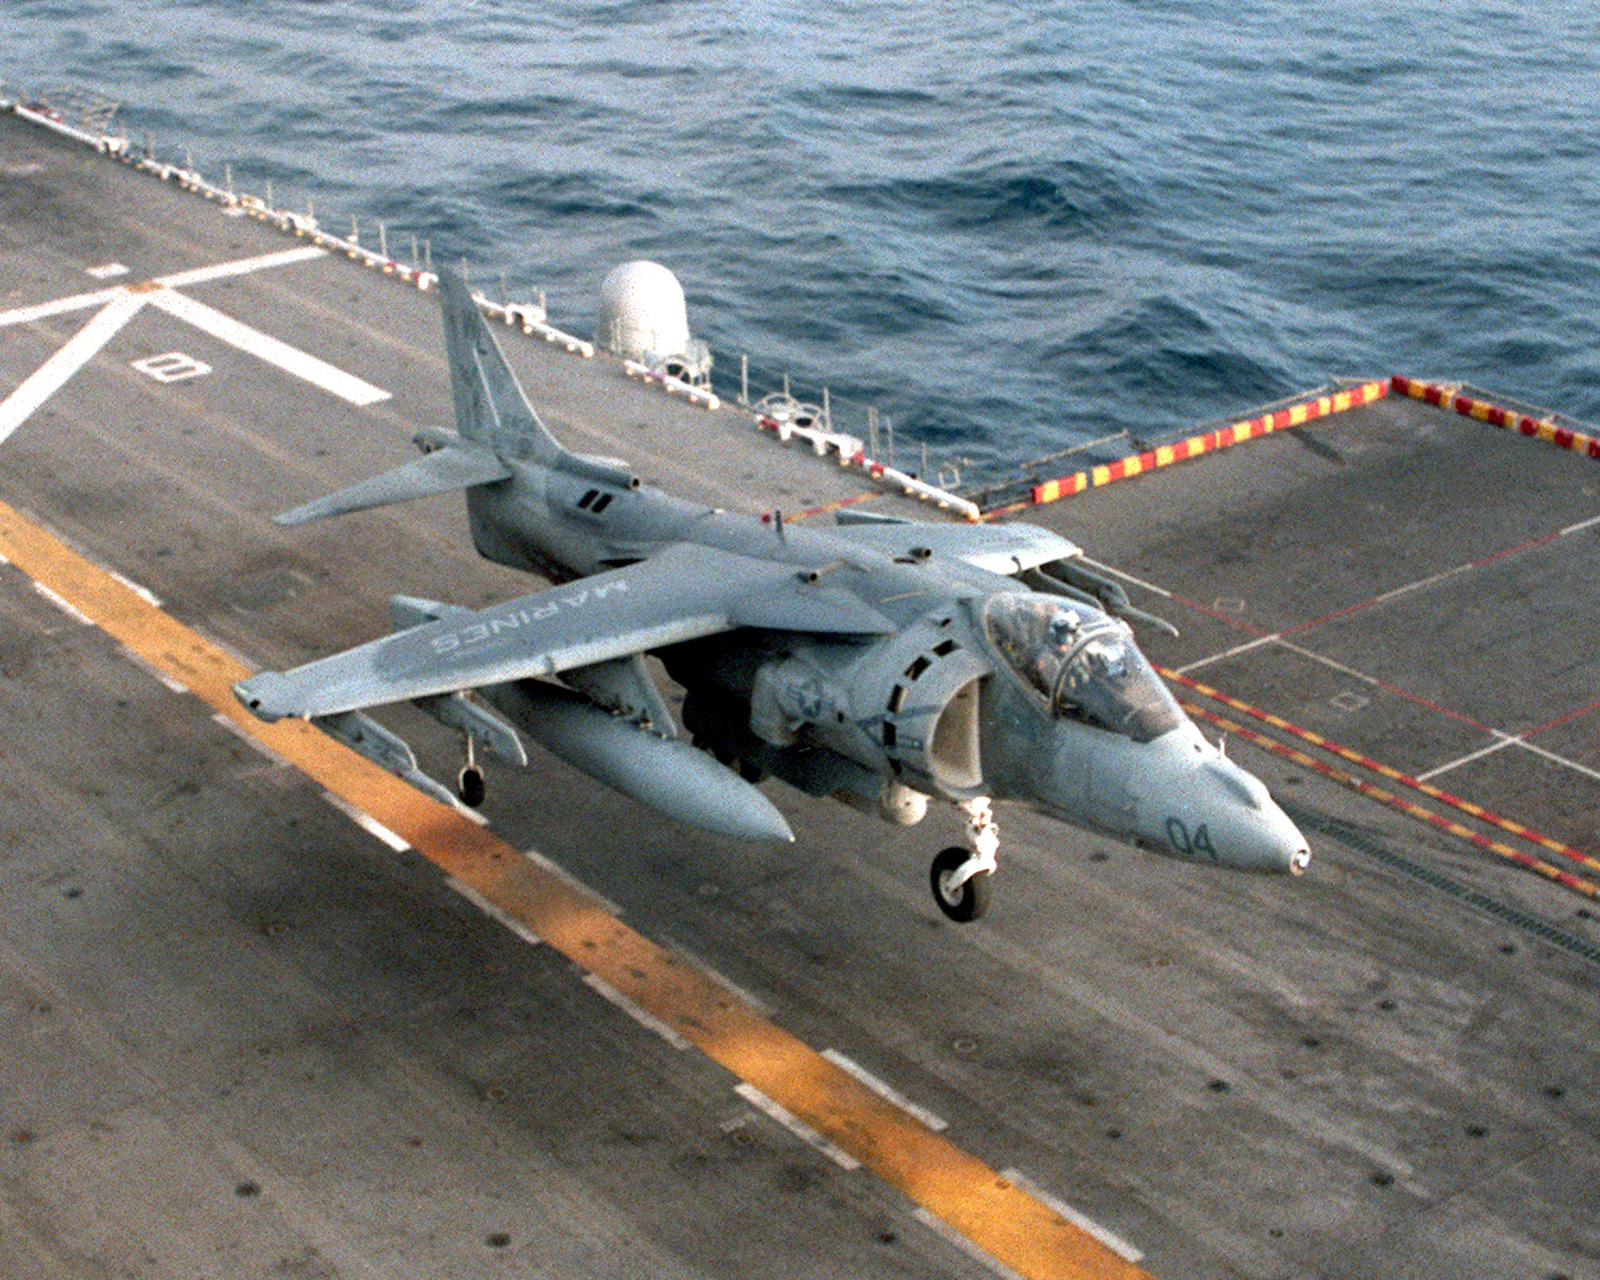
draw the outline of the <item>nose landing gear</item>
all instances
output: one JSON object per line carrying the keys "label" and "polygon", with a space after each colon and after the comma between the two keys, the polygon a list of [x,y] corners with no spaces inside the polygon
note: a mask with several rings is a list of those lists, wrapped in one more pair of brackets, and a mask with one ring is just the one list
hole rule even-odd
{"label": "nose landing gear", "polygon": [[930,883],[936,903],[947,917],[961,924],[980,918],[987,911],[993,875],[997,867],[999,833],[988,797],[976,797],[959,805],[968,818],[970,850],[955,845],[944,849],[934,859],[930,868]]}

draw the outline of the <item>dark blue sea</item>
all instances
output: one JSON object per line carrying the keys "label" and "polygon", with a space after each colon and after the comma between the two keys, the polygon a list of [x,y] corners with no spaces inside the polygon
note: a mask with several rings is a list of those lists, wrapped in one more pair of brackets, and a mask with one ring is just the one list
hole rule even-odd
{"label": "dark blue sea", "polygon": [[868,402],[893,420],[901,448],[923,439],[940,455],[1012,464],[1113,432],[1158,436],[1338,377],[1399,373],[1464,382],[1600,422],[1600,8],[1591,1],[1426,0],[1409,3],[1171,0],[866,0],[840,5],[692,0],[0,0],[0,75],[10,88],[59,97],[80,85],[122,102],[115,127],[167,158],[259,191],[270,180],[279,206],[313,209],[330,230],[386,224],[390,246],[408,256],[412,234],[521,296],[545,288],[553,322],[590,333],[599,280],[614,263],[644,255],[670,266],[687,288],[693,326],[731,375],[746,352],[761,385],[787,374],[811,397],[828,385],[843,427]]}

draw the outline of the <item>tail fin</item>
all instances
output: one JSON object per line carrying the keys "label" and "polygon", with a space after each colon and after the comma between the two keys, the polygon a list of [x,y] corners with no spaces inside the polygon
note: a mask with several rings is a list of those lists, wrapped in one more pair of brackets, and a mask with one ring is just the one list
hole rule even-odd
{"label": "tail fin", "polygon": [[472,296],[463,274],[458,269],[446,268],[439,271],[447,351],[458,432],[464,439],[482,442],[501,455],[526,458],[548,465],[567,452],[547,430],[528,400]]}

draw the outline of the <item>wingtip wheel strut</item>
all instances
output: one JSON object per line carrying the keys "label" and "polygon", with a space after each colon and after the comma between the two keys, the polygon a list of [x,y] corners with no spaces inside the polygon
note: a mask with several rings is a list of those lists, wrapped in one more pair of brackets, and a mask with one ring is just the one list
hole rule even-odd
{"label": "wingtip wheel strut", "polygon": [[959,805],[968,818],[970,850],[957,846],[946,848],[935,857],[930,868],[930,883],[936,903],[946,916],[960,924],[979,919],[988,908],[993,875],[997,867],[999,836],[990,801],[985,797],[978,797]]}

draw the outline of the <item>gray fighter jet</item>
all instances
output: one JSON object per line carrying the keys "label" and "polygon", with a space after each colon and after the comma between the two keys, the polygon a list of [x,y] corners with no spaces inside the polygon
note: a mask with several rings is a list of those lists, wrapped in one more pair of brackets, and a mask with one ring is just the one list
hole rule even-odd
{"label": "gray fighter jet", "polygon": [[[234,686],[238,698],[263,720],[300,715],[424,787],[443,790],[420,774],[409,748],[363,709],[409,700],[466,737],[461,799],[482,802],[478,750],[526,767],[530,740],[625,794],[688,824],[745,838],[793,840],[789,825],[756,783],[769,776],[907,826],[921,820],[931,798],[960,807],[971,838],[933,858],[930,879],[937,905],[955,921],[973,920],[986,909],[999,843],[991,801],[1020,800],[1051,816],[1184,859],[1252,871],[1302,873],[1310,861],[1307,842],[1257,779],[1203,738],[1137,647],[1126,618],[1164,625],[1132,608],[1117,585],[1085,569],[1076,545],[1035,526],[938,524],[842,514],[836,526],[816,528],[703,507],[648,486],[621,461],[570,453],[542,426],[458,272],[440,276],[457,430],[420,433],[421,459],[277,517],[288,524],[454,490],[464,490],[476,549],[491,560],[542,574],[557,585],[479,612],[401,596],[391,601],[396,633],[283,673],[262,672]],[[648,653],[684,691],[681,731],[644,658]]]}

